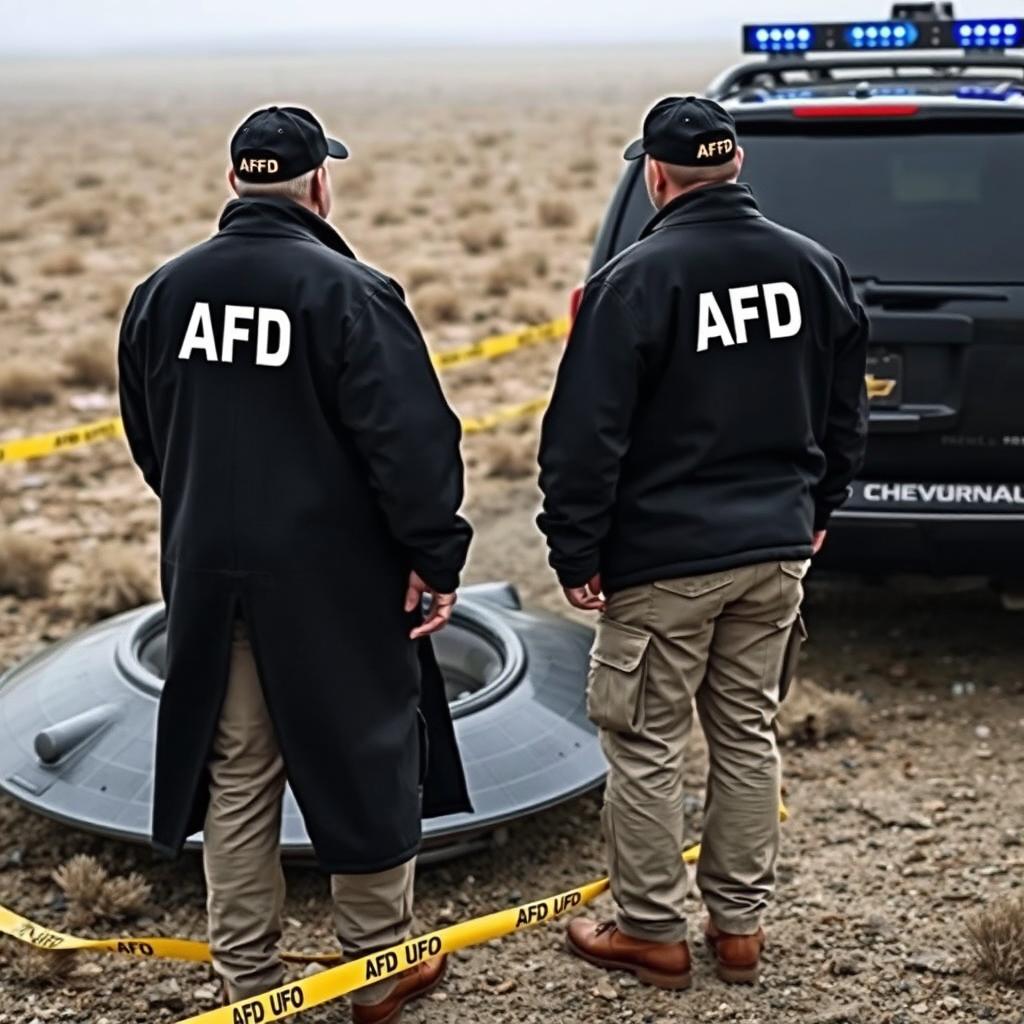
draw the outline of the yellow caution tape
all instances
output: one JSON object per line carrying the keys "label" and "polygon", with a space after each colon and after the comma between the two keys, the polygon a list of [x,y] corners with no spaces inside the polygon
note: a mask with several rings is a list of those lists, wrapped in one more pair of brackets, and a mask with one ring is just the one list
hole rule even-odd
{"label": "yellow caution tape", "polygon": [[[155,936],[96,939],[75,936],[42,926],[0,905],[0,932],[41,950],[54,952],[79,950],[113,953],[147,959],[168,959],[207,963],[211,961],[210,949],[207,943],[199,941]],[[338,953],[318,954],[305,954],[286,952],[279,954],[282,960],[297,963],[338,963],[341,959]]]}
{"label": "yellow caution tape", "polygon": [[[365,986],[386,979],[430,958],[487,942],[544,923],[588,903],[609,889],[609,879],[605,877],[567,891],[449,926],[246,999],[185,1019],[178,1024],[266,1024],[333,1000]],[[165,958],[208,963],[211,958],[207,943],[164,937],[96,939],[83,938],[48,929],[0,906],[0,932],[43,951],[86,950],[115,953],[147,959]],[[291,962],[337,964],[340,958],[337,954],[311,954],[282,953],[280,958]],[[699,843],[683,852],[682,860],[694,864],[701,854]],[[780,820],[785,821],[789,815],[785,805],[780,803]]]}
{"label": "yellow caution tape", "polygon": [[469,344],[435,352],[431,356],[434,366],[440,371],[463,365],[470,362],[493,359],[506,355],[521,348],[553,340],[559,340],[567,336],[571,323],[568,317],[558,319],[510,333],[491,336]]}
{"label": "yellow caution tape", "polygon": [[490,430],[503,423],[530,415],[543,410],[547,405],[549,400],[547,396],[541,396],[531,400],[502,408],[477,418],[463,418],[461,422],[464,433],[469,434]]}
{"label": "yellow caution tape", "polygon": [[[0,443],[0,464],[40,457],[65,451],[79,446],[122,437],[124,433],[121,419],[117,417],[55,432]],[[502,408],[480,417],[462,419],[462,425],[464,433],[471,434],[489,430],[503,423],[530,415],[543,409],[549,403],[546,395],[525,402]]]}
{"label": "yellow caution tape", "polygon": [[123,436],[123,426],[120,417],[113,417],[82,425],[31,437],[17,439],[0,443],[0,464],[44,456],[93,443]]}
{"label": "yellow caution tape", "polygon": [[[124,433],[121,419],[117,417],[49,433],[0,443],[0,464],[40,457],[61,452],[84,445],[122,437]],[[502,408],[480,417],[462,419],[463,431],[468,434],[489,430],[503,423],[530,415],[543,409],[549,403],[546,395],[531,400]]]}
{"label": "yellow caution tape", "polygon": [[[0,464],[36,458],[68,450],[76,447],[123,436],[123,424],[118,416],[40,435],[0,442]],[[456,347],[431,354],[433,365],[440,371],[475,361],[497,358],[524,347],[567,336],[570,320],[566,317],[514,332],[488,337],[467,345]],[[490,429],[496,425],[531,413],[544,407],[547,399],[537,399],[532,402],[497,411],[489,416],[464,421],[464,429],[469,433]]]}

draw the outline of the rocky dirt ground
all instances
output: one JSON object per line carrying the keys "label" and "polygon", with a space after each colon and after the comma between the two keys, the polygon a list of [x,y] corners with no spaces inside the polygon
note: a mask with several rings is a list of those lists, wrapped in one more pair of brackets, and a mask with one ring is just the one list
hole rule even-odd
{"label": "rocky dirt ground", "polygon": [[[14,64],[0,68],[0,106],[6,130],[0,154],[0,438],[20,436],[114,413],[111,343],[126,292],[153,264],[206,234],[223,200],[224,139],[242,112],[269,100],[308,102],[353,147],[354,161],[336,173],[336,223],[362,253],[407,283],[414,308],[437,348],[559,315],[586,265],[588,245],[619,168],[618,154],[651,97],[700,84],[728,55],[665,51],[637,53],[454,53],[384,58],[365,53],[345,62],[305,59]],[[958,593],[813,580],[807,609],[812,636],[803,672],[826,692],[807,687],[790,707],[785,765],[789,806],[767,965],[761,983],[747,990],[723,987],[699,953],[693,992],[667,995],[579,964],[563,953],[561,922],[458,955],[445,988],[406,1014],[409,1021],[856,1023],[1024,1021],[1024,994],[976,972],[967,926],[975,914],[1018,898],[1024,878],[1024,681],[1019,622],[983,590]],[[152,596],[156,509],[117,442],[38,462],[0,467],[0,670],[77,627]],[[81,914],[52,876],[76,854],[89,854],[114,877],[138,873],[150,889],[82,919],[81,932],[203,935],[203,885],[195,858],[170,866],[143,849],[97,840],[38,818],[0,797],[0,903],[56,928]],[[0,1024],[171,1022],[216,1005],[217,992],[205,967],[82,955],[69,961],[27,955],[11,941],[0,940]],[[504,847],[420,872],[417,916],[423,930],[572,886],[604,873],[595,795],[516,827]],[[479,531],[469,579],[511,579],[529,603],[561,609],[532,520],[538,501],[533,479],[535,419],[467,439],[469,511]],[[444,385],[458,411],[471,416],[546,391],[559,348],[549,345],[447,374]],[[330,949],[325,882],[314,871],[291,868],[286,945],[301,949]],[[694,737],[688,831],[701,833],[702,748]],[[342,1003],[301,1017],[314,1023],[346,1019]],[[858,702],[835,702],[833,690],[860,693]],[[853,735],[821,736],[829,722]]]}

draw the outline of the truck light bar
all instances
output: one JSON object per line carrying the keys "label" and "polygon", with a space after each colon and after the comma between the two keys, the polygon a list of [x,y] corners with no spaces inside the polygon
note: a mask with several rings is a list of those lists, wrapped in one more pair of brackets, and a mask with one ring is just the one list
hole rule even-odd
{"label": "truck light bar", "polygon": [[804,53],[870,50],[896,50],[963,49],[997,51],[1024,46],[1024,18],[978,18],[960,20],[944,19],[871,21],[831,23],[786,23],[743,25],[742,36],[743,52],[787,55]]}

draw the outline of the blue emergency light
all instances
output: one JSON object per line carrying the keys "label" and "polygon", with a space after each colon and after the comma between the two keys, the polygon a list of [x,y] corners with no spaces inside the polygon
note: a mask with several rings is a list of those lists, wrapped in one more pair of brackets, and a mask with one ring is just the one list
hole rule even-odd
{"label": "blue emergency light", "polygon": [[978,19],[931,18],[895,18],[883,21],[870,21],[825,23],[759,24],[743,26],[743,51],[750,53],[762,53],[770,56],[816,52],[946,49],[965,49],[997,51],[1024,46],[1024,18],[979,18]]}
{"label": "blue emergency light", "polygon": [[953,22],[953,33],[958,46],[966,48],[1004,48],[1021,46],[1024,33],[1024,21],[1017,19],[973,19]]}

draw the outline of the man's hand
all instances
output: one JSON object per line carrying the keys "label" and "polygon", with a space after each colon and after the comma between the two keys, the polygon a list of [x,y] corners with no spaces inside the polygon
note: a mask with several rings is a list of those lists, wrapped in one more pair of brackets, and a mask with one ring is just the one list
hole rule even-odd
{"label": "man's hand", "polygon": [[814,531],[812,542],[812,554],[816,556],[823,546],[827,536],[827,530]]}
{"label": "man's hand", "polygon": [[410,639],[416,639],[437,632],[450,622],[453,608],[456,602],[456,593],[439,593],[429,586],[415,571],[410,571],[404,607],[406,612],[413,612],[421,603],[424,594],[429,594],[430,602],[426,617],[422,624],[411,630]]}
{"label": "man's hand", "polygon": [[596,574],[587,584],[579,587],[563,587],[564,594],[571,605],[582,610],[591,611],[603,611],[605,607],[605,601],[602,594],[602,584],[600,574]]}

